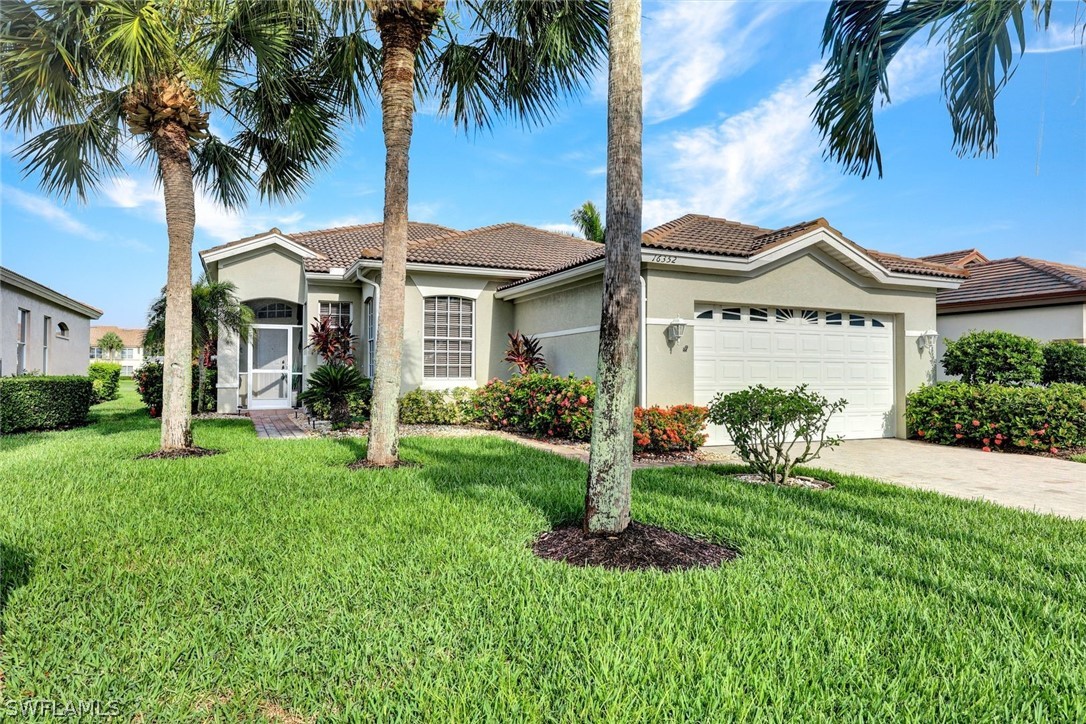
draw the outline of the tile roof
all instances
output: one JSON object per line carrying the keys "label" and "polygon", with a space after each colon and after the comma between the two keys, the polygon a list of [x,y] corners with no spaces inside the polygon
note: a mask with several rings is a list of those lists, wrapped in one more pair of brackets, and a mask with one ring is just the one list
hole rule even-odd
{"label": "tile roof", "polygon": [[[321,254],[326,258],[305,259],[305,270],[311,272],[327,272],[332,268],[345,268],[350,266],[361,257],[375,254],[374,258],[380,258],[383,226],[381,222],[286,234],[291,239]],[[416,222],[408,222],[408,243],[455,232],[454,230],[440,225]]]}
{"label": "tile roof", "polygon": [[965,266],[971,262],[987,262],[988,260],[978,249],[973,248],[968,249],[941,253],[919,257],[922,260],[952,266]]}
{"label": "tile roof", "polygon": [[940,291],[937,297],[938,307],[1003,304],[1013,307],[1016,302],[1079,295],[1086,297],[1086,268],[1025,257],[1014,257],[975,264],[968,267],[968,277],[958,289]]}
{"label": "tile roof", "polygon": [[140,328],[121,328],[116,326],[106,325],[92,325],[90,328],[90,345],[96,346],[101,337],[110,332],[112,332],[120,337],[125,347],[143,347],[143,340],[146,329]]}
{"label": "tile roof", "polygon": [[[774,230],[703,215],[690,214],[645,231],[641,240],[645,248],[749,258],[777,245],[818,228],[830,229],[839,236],[844,237],[823,218],[803,222]],[[895,272],[947,278],[962,278],[967,274],[964,270],[946,265],[862,248],[845,238],[849,243],[890,271]],[[602,258],[604,252],[600,250],[584,257],[506,285],[504,289]]]}

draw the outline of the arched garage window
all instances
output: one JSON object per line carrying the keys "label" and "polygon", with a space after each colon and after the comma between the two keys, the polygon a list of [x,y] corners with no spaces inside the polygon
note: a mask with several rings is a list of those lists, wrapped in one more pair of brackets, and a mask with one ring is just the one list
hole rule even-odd
{"label": "arched garage window", "polygon": [[474,337],[473,300],[459,297],[447,296],[426,297],[424,305],[424,333],[423,356],[424,378],[449,379],[469,379],[474,377]]}

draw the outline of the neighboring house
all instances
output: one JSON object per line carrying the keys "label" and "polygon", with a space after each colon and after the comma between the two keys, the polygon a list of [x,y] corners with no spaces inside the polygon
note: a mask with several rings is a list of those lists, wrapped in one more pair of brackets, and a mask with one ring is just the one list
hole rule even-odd
{"label": "neighboring house", "polygon": [[66,296],[52,289],[0,266],[0,314],[4,318],[0,331],[0,375],[14,375],[33,372],[51,375],[86,375],[88,362],[84,352],[88,346],[90,321],[101,317],[103,311]]}
{"label": "neighboring house", "polygon": [[[934,334],[937,292],[957,288],[966,274],[959,268],[868,250],[847,239],[823,219],[774,230],[690,214],[644,233],[641,261],[642,315],[639,404],[708,403],[714,394],[758,383],[786,387],[805,383],[831,397],[845,397],[850,403],[830,429],[852,438],[904,435],[903,412],[906,392],[933,379],[933,359],[925,335]],[[460,232],[430,224],[411,223],[409,233],[402,389],[476,386],[510,373],[503,359],[507,333],[516,330],[541,338],[550,369],[557,374],[595,374],[602,291],[603,245],[511,223]],[[360,337],[358,364],[372,376],[380,282],[381,224],[287,234],[276,230],[203,251],[200,256],[209,276],[237,284],[240,298],[256,310],[257,330],[246,346],[223,334],[218,349],[219,409],[292,406],[306,376],[319,362],[305,346],[309,323],[324,315],[346,324]],[[722,430],[710,429],[710,442],[724,442]]]}
{"label": "neighboring house", "polygon": [[[938,358],[945,352],[944,340],[953,340],[972,330],[1002,330],[1046,341],[1064,339],[1086,344],[1086,268],[1025,257],[990,260],[974,248],[925,257],[923,259],[964,269],[969,275],[958,288],[941,291],[937,298],[939,343]],[[939,378],[945,377],[940,364]]]}
{"label": "neighboring house", "polygon": [[[127,328],[105,325],[97,325],[90,328],[90,361],[111,361],[121,363],[121,376],[131,376],[144,363],[144,352],[143,341],[146,329]],[[112,331],[122,340],[124,347],[121,351],[112,353],[114,358],[110,357],[111,353],[97,346],[102,336]]]}

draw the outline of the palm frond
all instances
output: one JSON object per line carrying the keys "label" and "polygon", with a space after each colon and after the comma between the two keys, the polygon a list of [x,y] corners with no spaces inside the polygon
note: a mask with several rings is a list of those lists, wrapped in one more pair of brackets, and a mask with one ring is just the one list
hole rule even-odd
{"label": "palm frond", "polygon": [[209,135],[206,139],[193,147],[193,176],[224,208],[243,208],[247,202],[254,183],[255,170],[246,154],[215,135]]}

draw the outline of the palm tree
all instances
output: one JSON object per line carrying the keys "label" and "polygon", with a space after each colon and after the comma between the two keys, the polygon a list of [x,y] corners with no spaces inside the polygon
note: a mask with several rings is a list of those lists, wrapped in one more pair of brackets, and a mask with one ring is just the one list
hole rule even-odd
{"label": "palm tree", "polygon": [[610,8],[609,31],[608,136],[607,173],[607,224],[603,298],[597,376],[597,396],[594,411],[584,524],[585,532],[600,534],[624,532],[630,520],[634,410],[637,387],[642,194],[642,102],[640,0],[613,0]]}
{"label": "palm tree", "polygon": [[[151,163],[163,188],[169,246],[166,289],[164,354],[165,364],[161,445],[164,450],[186,449],[192,445],[190,418],[191,252],[195,220],[195,184],[199,185],[227,208],[243,207],[254,187],[263,200],[290,198],[306,185],[313,170],[326,165],[336,150],[335,130],[341,115],[359,113],[365,85],[372,82],[360,59],[368,47],[361,33],[334,36],[320,13],[319,0],[243,0],[239,2],[152,0],[6,0],[0,26],[0,61],[4,70],[0,117],[7,128],[32,136],[15,151],[26,172],[38,174],[42,188],[67,200],[73,195],[83,202],[99,185],[103,175],[121,174],[130,163]],[[233,134],[228,138],[211,130],[211,112],[216,112],[214,128]]]}
{"label": "palm tree", "polygon": [[116,353],[124,349],[124,341],[114,332],[111,331],[104,334],[98,341],[96,346],[100,349],[109,353],[109,359],[113,362]]}
{"label": "palm tree", "polygon": [[[189,365],[194,358],[199,361],[198,399],[198,411],[203,412],[207,372],[220,332],[227,332],[237,336],[241,342],[247,342],[254,317],[253,310],[238,300],[236,284],[226,281],[211,281],[203,274],[192,288],[191,299],[192,336]],[[151,305],[144,340],[144,347],[154,348],[159,347],[167,336],[168,294],[165,288],[159,298]]]}
{"label": "palm tree", "polygon": [[916,0],[906,2],[838,0],[831,5],[822,36],[823,54],[827,56],[824,74],[815,87],[817,102],[812,115],[827,145],[826,156],[844,165],[847,171],[866,177],[876,167],[880,178],[884,168],[873,122],[876,99],[890,100],[887,69],[899,51],[923,30],[929,40],[937,38],[947,46],[942,84],[953,126],[954,146],[959,155],[994,156],[996,149],[997,126],[995,100],[1015,70],[1015,42],[1019,57],[1026,47],[1026,13],[1029,8],[1038,27],[1048,29],[1052,0],[975,0],[971,2]]}
{"label": "palm tree", "polygon": [[605,44],[607,7],[605,0],[535,0],[529,3],[492,0],[454,0],[453,12],[448,12],[446,0],[365,0],[365,12],[347,18],[356,8],[347,5],[342,17],[348,27],[372,22],[381,40],[381,100],[386,157],[382,271],[375,375],[367,458],[372,465],[388,466],[397,463],[398,433],[398,399],[400,390],[408,211],[408,163],[416,96],[435,98],[439,111],[449,115],[461,127],[489,127],[496,116],[507,115],[526,124],[542,123],[563,98],[584,86],[597,66]]}
{"label": "palm tree", "polygon": [[571,214],[571,219],[587,240],[602,243],[605,238],[606,229],[598,208],[590,201],[585,201],[583,205],[575,209]]}

